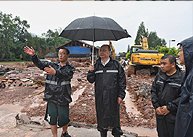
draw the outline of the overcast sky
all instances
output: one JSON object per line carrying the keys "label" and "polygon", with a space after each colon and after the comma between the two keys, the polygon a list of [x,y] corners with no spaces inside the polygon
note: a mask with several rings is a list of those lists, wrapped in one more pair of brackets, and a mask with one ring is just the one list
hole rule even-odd
{"label": "overcast sky", "polygon": [[[127,51],[128,44],[133,46],[136,36],[139,25],[143,21],[147,30],[150,31],[156,31],[158,36],[165,39],[169,47],[169,40],[175,39],[175,42],[171,42],[170,45],[172,47],[176,46],[176,44],[182,40],[187,38],[193,35],[193,1],[140,1],[87,1],[14,1],[0,1],[0,11],[7,14],[12,14],[14,18],[16,16],[20,16],[21,20],[27,20],[30,25],[30,29],[28,31],[37,35],[41,35],[42,33],[46,33],[48,29],[52,30],[61,28],[63,29],[71,22],[76,18],[92,16],[108,17],[113,19],[124,29],[133,37],[129,38],[122,39],[118,41],[112,41],[115,48],[116,53],[123,52]],[[102,42],[95,42],[95,46],[100,46],[109,42],[107,40]],[[86,41],[87,43],[92,44],[92,42]]]}

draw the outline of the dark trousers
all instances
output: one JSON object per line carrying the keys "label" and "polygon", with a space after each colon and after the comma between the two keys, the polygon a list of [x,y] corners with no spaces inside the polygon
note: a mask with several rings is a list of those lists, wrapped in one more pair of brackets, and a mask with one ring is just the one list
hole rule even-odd
{"label": "dark trousers", "polygon": [[169,122],[164,119],[160,119],[156,118],[157,123],[157,127],[158,137],[174,137],[174,131],[175,123]]}
{"label": "dark trousers", "polygon": [[[112,135],[115,137],[120,137],[121,134],[122,136],[123,132],[120,127],[117,128],[113,128],[112,131]],[[107,137],[107,133],[108,129],[100,129],[99,132],[100,130],[101,137]]]}

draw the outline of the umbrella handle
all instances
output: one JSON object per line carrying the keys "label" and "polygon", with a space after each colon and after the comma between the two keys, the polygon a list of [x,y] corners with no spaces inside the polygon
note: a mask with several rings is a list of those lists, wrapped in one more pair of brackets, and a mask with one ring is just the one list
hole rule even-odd
{"label": "umbrella handle", "polygon": [[93,41],[92,53],[92,65],[94,65],[94,43]]}

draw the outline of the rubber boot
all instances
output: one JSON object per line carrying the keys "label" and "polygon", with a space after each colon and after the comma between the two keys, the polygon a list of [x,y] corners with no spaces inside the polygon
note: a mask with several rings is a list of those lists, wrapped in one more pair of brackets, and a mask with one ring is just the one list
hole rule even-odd
{"label": "rubber boot", "polygon": [[123,132],[120,127],[116,127],[118,128],[113,128],[112,133],[113,136],[116,137],[120,137],[123,133]]}
{"label": "rubber boot", "polygon": [[107,130],[104,130],[100,132],[101,136],[102,137],[107,137]]}

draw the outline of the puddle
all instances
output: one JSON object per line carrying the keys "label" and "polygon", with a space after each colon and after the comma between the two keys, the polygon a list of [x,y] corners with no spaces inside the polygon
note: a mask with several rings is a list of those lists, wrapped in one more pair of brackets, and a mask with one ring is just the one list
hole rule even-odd
{"label": "puddle", "polygon": [[71,97],[72,97],[72,103],[71,101],[70,106],[74,105],[80,94],[81,96],[84,90],[85,90],[86,86],[82,88],[82,86],[80,86],[79,89],[76,90]]}
{"label": "puddle", "polygon": [[138,136],[154,137],[158,137],[157,133],[156,128],[152,129],[145,128],[135,127],[121,127],[123,131],[124,129],[125,131],[134,133],[138,134]]}
{"label": "puddle", "polygon": [[23,107],[16,104],[15,105],[11,104],[4,104],[0,106],[0,110],[8,110],[12,112],[20,112],[23,108]]}
{"label": "puddle", "polygon": [[31,108],[32,108],[40,106],[41,105],[37,103],[33,103],[33,104],[28,107]]}
{"label": "puddle", "polygon": [[126,91],[126,95],[124,100],[125,102],[126,111],[129,112],[133,112],[131,113],[138,115],[136,114],[140,114],[140,113],[137,109],[134,104],[134,102],[132,102],[131,98],[129,97],[131,97],[130,93]]}

